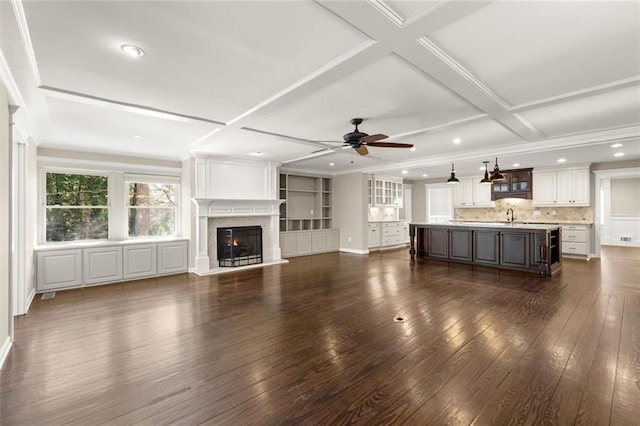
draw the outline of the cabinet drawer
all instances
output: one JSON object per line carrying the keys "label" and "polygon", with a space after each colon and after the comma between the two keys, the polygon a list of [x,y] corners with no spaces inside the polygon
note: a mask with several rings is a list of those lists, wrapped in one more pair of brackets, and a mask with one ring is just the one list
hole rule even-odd
{"label": "cabinet drawer", "polygon": [[389,237],[385,237],[383,240],[382,245],[385,246],[390,246],[403,244],[400,237],[398,236],[391,236]]}
{"label": "cabinet drawer", "polygon": [[386,236],[400,236],[402,228],[401,230],[401,228],[396,226],[397,227],[388,227],[383,229],[383,235]]}
{"label": "cabinet drawer", "polygon": [[396,227],[400,226],[400,223],[398,222],[387,222],[385,223],[381,223],[381,224],[383,228],[392,227]]}
{"label": "cabinet drawer", "polygon": [[586,243],[586,230],[574,229],[564,229],[562,237],[563,242],[575,242]]}
{"label": "cabinet drawer", "polygon": [[563,253],[568,254],[587,255],[587,250],[586,243],[582,242],[563,242]]}

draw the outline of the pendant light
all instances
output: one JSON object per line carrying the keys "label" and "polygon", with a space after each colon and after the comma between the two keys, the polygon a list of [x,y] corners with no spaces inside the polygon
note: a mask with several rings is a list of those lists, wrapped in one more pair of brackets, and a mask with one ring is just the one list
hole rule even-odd
{"label": "pendant light", "polygon": [[494,169],[492,173],[491,174],[491,178],[490,176],[491,181],[501,181],[505,179],[504,175],[500,172],[498,164],[497,157],[496,156],[496,161]]}
{"label": "pendant light", "polygon": [[489,161],[483,161],[483,162],[485,166],[485,171],[483,179],[480,182],[480,184],[490,184],[492,183],[488,173],[488,165]]}
{"label": "pendant light", "polygon": [[447,181],[447,184],[457,184],[460,182],[455,176],[454,164],[452,162],[452,168],[450,177]]}

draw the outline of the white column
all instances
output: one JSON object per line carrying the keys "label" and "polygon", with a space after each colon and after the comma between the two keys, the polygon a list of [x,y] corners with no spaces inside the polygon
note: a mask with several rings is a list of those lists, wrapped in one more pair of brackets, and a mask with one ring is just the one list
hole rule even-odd
{"label": "white column", "polygon": [[196,244],[195,244],[197,252],[195,260],[195,273],[207,273],[210,269],[210,261],[208,253],[208,217],[204,216],[198,216],[196,219],[196,228],[195,232]]}

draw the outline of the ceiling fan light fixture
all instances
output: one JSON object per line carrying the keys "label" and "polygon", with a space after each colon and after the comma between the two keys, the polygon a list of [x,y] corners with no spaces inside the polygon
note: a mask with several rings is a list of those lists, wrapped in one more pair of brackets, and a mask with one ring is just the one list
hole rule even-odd
{"label": "ceiling fan light fixture", "polygon": [[452,162],[452,167],[450,177],[447,181],[447,184],[456,184],[460,183],[459,179],[455,176],[454,164]]}
{"label": "ceiling fan light fixture", "polygon": [[483,179],[480,182],[480,184],[491,184],[492,182],[489,176],[488,169],[488,165],[489,161],[483,161],[485,170]]}

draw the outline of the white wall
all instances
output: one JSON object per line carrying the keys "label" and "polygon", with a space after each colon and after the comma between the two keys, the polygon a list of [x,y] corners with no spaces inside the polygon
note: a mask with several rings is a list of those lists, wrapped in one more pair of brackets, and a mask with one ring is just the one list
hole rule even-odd
{"label": "white wall", "polygon": [[367,207],[368,203],[367,196],[367,175],[360,173],[351,173],[353,174],[339,175],[334,177],[332,194],[333,202],[333,223],[340,231],[340,251],[359,253],[368,253],[368,241],[367,224],[368,211]]}
{"label": "white wall", "polygon": [[7,355],[11,344],[11,327],[12,321],[10,307],[10,276],[11,228],[10,224],[11,202],[11,162],[9,114],[8,106],[9,102],[7,92],[4,85],[0,84],[0,368]]}
{"label": "white wall", "polygon": [[640,178],[611,179],[611,215],[640,216]]}

